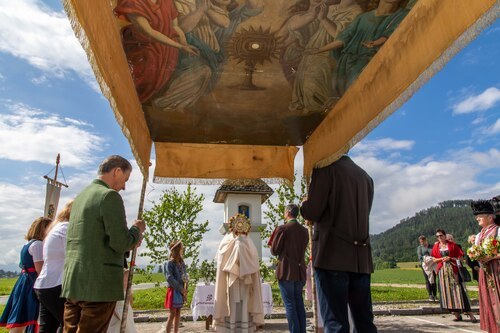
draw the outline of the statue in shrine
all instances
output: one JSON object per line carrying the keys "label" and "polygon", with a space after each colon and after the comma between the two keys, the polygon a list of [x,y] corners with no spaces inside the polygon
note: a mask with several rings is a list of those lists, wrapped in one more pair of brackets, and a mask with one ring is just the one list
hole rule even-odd
{"label": "statue in shrine", "polygon": [[215,310],[214,319],[217,332],[254,332],[256,327],[263,325],[264,321],[263,307],[259,266],[259,259],[256,247],[248,236],[251,227],[250,220],[244,215],[238,214],[230,218],[229,225],[229,231],[224,237],[219,246],[217,253],[217,267],[215,293]]}

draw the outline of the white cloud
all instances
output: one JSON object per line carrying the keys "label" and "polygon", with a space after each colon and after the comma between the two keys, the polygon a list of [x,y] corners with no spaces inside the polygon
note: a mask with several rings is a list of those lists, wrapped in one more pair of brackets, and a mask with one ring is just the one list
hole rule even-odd
{"label": "white cloud", "polygon": [[500,132],[500,119],[496,119],[498,120],[487,130],[487,133],[492,134],[499,134]]}
{"label": "white cloud", "polygon": [[[40,175],[36,178],[40,180],[36,185],[32,178],[22,184],[13,184],[5,182],[0,182],[0,193],[9,194],[0,196],[0,216],[2,216],[2,222],[0,226],[0,253],[6,254],[0,258],[0,265],[16,265],[19,261],[19,254],[22,247],[25,242],[24,237],[32,222],[38,217],[43,215],[44,211],[45,189],[45,184]],[[63,206],[67,201],[75,197],[90,181],[93,177],[92,173],[73,174],[67,181],[70,186],[62,189],[59,207]]]}
{"label": "white cloud", "polygon": [[41,70],[48,76],[61,78],[66,76],[69,72],[74,71],[90,85],[95,89],[96,85],[93,74],[89,65],[84,51],[75,36],[65,12],[55,12],[38,0],[18,0],[14,1],[0,0],[0,48],[0,52],[4,52],[25,60],[33,66]]}
{"label": "white cloud", "polygon": [[500,151],[496,149],[480,152],[469,148],[449,153],[447,157],[439,159],[426,158],[413,164],[399,161],[390,160],[385,157],[367,156],[360,154],[353,154],[353,159],[371,175],[375,184],[375,195],[371,218],[371,233],[379,233],[397,224],[401,219],[412,216],[418,211],[427,208],[445,200],[456,199],[467,199],[488,198],[497,194],[500,183],[484,184],[478,181],[478,176],[486,171],[498,169],[495,162],[500,158]]}
{"label": "white cloud", "polygon": [[460,102],[456,103],[453,107],[453,114],[464,114],[487,110],[492,108],[496,106],[500,101],[500,89],[494,87],[490,87],[483,92],[478,95],[471,96]]}
{"label": "white cloud", "polygon": [[415,143],[414,141],[408,140],[397,140],[390,138],[382,138],[384,139],[372,140],[364,140],[360,142],[353,147],[351,151],[353,154],[376,155],[376,154],[411,150]]}
{"label": "white cloud", "polygon": [[20,103],[14,103],[10,101],[5,101],[0,107],[6,109],[0,115],[0,153],[0,158],[19,161],[37,161],[43,163],[53,164],[56,153],[60,153],[65,166],[82,167],[94,162],[96,152],[100,152],[103,139],[84,128],[84,123],[78,120],[69,120],[58,115],[42,111]]}
{"label": "white cloud", "polygon": [[32,78],[31,81],[33,84],[37,85],[41,85],[47,82],[48,80],[48,78],[44,75],[40,75],[42,76]]}

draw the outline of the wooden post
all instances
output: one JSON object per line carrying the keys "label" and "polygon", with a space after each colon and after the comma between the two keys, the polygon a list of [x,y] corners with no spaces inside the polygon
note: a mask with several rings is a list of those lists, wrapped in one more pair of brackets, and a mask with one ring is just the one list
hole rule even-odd
{"label": "wooden post", "polygon": [[312,264],[312,244],[313,230],[312,221],[308,221],[309,244],[310,258],[309,258],[311,266],[311,278],[312,300],[313,316],[314,332],[317,333],[318,331],[318,321],[316,295],[316,287],[314,274],[314,268]]}
{"label": "wooden post", "polygon": [[[123,312],[122,316],[121,323],[120,333],[125,333],[127,323],[127,319],[129,306],[131,295],[133,275],[135,263],[137,252],[137,248],[134,248],[132,252],[130,264],[129,274],[127,283],[124,303]],[[143,180],[137,218],[138,219],[142,219],[144,204],[145,195],[148,177],[144,175]]]}

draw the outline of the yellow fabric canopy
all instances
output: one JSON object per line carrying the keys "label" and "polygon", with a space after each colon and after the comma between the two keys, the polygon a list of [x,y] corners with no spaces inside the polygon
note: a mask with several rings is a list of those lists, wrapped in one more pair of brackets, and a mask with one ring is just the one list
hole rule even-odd
{"label": "yellow fabric canopy", "polygon": [[[403,0],[397,1],[375,0],[342,1],[322,7],[322,0],[156,0],[79,1],[64,0],[64,5],[76,34],[85,49],[103,93],[109,101],[143,174],[147,177],[153,141],[156,157],[155,180],[217,182],[226,178],[242,178],[293,179],[296,146],[304,146],[304,174],[309,175],[313,167],[321,167],[333,162],[393,112],[453,56],[498,16],[499,5],[496,0]],[[319,24],[324,18],[330,25]]]}

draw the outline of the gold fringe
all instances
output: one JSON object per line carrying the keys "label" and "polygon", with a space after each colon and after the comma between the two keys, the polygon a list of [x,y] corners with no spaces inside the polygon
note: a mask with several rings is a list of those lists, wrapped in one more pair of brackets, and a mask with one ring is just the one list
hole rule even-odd
{"label": "gold fringe", "polygon": [[[188,184],[195,185],[221,185],[228,179],[224,178],[175,178],[154,176],[153,182],[159,184],[180,185],[184,185]],[[284,182],[286,183],[290,183],[289,179],[279,178],[262,178],[261,180],[269,184],[280,184]],[[248,179],[248,182],[253,182],[253,179]]]}
{"label": "gold fringe", "polygon": [[99,67],[89,40],[80,22],[76,11],[73,5],[73,1],[80,1],[78,0],[63,0],[63,5],[75,35],[84,49],[96,79],[103,94],[108,100],[118,123],[123,133],[128,141],[134,156],[138,161],[138,165],[145,179],[148,179],[149,175],[149,169],[143,166],[146,164],[139,160],[139,154],[135,147],[131,137],[129,129],[125,125],[122,116],[119,112],[114,98],[109,87],[105,81]]}
{"label": "gold fringe", "polygon": [[[351,148],[360,141],[377,126],[389,116],[397,110],[421,88],[428,81],[438,72],[461,50],[473,40],[485,29],[493,23],[499,17],[500,7],[500,0],[495,5],[471,26],[449,47],[444,51],[442,55],[433,62],[406,90],[371,121],[367,124],[363,130],[358,133],[341,148],[329,157],[317,162],[313,168],[323,168],[335,162]],[[308,179],[312,175],[304,175]]]}

